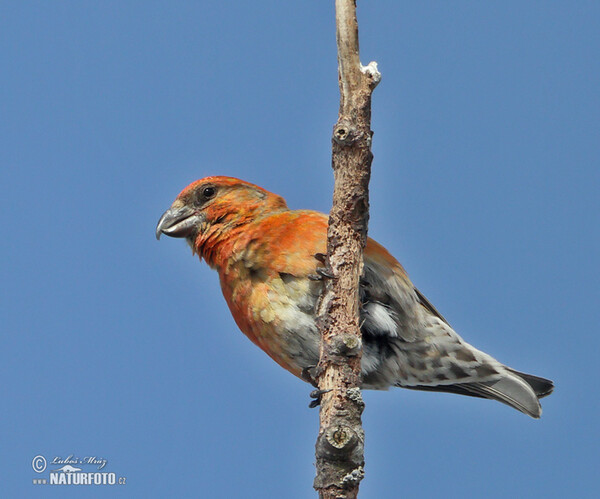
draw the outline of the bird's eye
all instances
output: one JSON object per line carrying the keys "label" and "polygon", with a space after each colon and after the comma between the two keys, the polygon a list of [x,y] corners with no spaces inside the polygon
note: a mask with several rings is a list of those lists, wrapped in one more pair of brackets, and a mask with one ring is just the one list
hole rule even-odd
{"label": "bird's eye", "polygon": [[202,192],[202,194],[205,199],[209,199],[213,197],[216,193],[216,191],[215,187],[209,186],[210,187],[205,187]]}

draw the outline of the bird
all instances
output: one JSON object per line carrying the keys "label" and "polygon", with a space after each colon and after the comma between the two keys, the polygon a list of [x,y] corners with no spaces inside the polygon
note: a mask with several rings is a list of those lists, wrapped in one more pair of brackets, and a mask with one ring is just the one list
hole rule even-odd
{"label": "bird", "polygon": [[[324,284],[323,279],[315,279],[318,260],[326,253],[328,216],[318,211],[289,209],[284,198],[246,181],[227,176],[209,176],[187,185],[160,218],[155,234],[185,239],[195,254],[217,272],[224,297],[239,329],[278,364],[301,379],[319,363],[320,334],[316,322],[316,306]],[[363,349],[361,361],[361,389],[383,390],[393,387],[460,394],[499,401],[537,419],[542,411],[539,399],[550,394],[554,388],[553,381],[512,369],[464,341],[437,310],[412,283],[402,265],[380,244],[368,237],[365,248],[363,273],[359,285],[359,307]]]}

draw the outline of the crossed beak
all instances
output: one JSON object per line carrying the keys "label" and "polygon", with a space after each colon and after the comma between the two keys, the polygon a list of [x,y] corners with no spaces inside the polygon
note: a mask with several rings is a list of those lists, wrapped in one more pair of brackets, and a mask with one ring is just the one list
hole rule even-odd
{"label": "crossed beak", "polygon": [[158,222],[156,229],[156,238],[160,239],[161,234],[177,238],[183,238],[190,235],[202,220],[202,216],[193,209],[187,206],[177,207],[172,206],[163,214]]}

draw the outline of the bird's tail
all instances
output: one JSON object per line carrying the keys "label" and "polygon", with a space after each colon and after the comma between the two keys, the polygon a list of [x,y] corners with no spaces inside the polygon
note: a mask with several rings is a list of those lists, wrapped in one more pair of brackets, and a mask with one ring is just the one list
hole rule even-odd
{"label": "bird's tail", "polygon": [[520,372],[515,370],[511,368],[505,367],[508,371],[518,376],[528,383],[535,393],[538,398],[542,398],[547,396],[551,394],[554,389],[554,385],[552,381],[544,378]]}
{"label": "bird's tail", "polygon": [[492,381],[460,383],[449,385],[425,386],[402,386],[406,388],[420,390],[455,393],[459,394],[496,400],[506,404],[536,419],[541,416],[542,411],[539,399],[552,393],[554,387],[553,382],[547,379],[519,372],[508,367],[504,367],[506,375],[498,379]]}
{"label": "bird's tail", "polygon": [[519,372],[506,367],[507,375],[497,380],[485,382],[479,382],[469,383],[462,385],[466,391],[482,397],[496,400],[506,404],[534,418],[540,418],[542,411],[539,399],[548,395],[553,391],[554,386],[551,380]]}

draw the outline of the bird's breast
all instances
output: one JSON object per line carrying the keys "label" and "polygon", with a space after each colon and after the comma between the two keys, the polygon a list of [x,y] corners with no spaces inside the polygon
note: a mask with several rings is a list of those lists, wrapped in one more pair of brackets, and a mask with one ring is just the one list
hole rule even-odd
{"label": "bird's breast", "polygon": [[317,364],[319,353],[319,334],[315,322],[315,307],[320,293],[321,283],[313,281],[305,277],[300,277],[284,272],[277,272],[267,268],[247,265],[247,260],[240,257],[236,263],[219,272],[223,294],[237,325],[245,335],[283,367],[298,376],[303,368]]}

